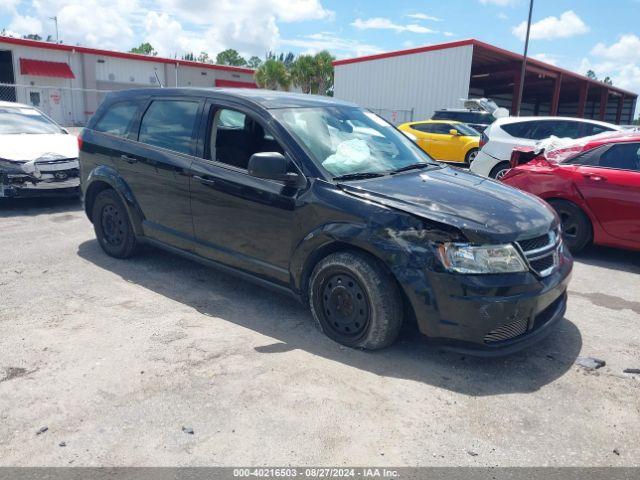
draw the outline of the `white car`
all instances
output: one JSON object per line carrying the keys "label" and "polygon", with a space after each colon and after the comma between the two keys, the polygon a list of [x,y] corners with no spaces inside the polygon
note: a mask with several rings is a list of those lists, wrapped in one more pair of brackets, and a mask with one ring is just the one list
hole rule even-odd
{"label": "white car", "polygon": [[619,126],[595,120],[565,117],[504,117],[496,120],[484,131],[480,141],[480,151],[471,165],[470,170],[479,175],[499,179],[509,170],[511,154],[515,146],[534,146],[541,140],[554,136],[561,138],[570,138],[574,139],[598,134],[609,131],[622,130]]}
{"label": "white car", "polygon": [[79,195],[79,180],[78,147],[77,138],[69,133],[50,118],[32,106],[9,102],[0,101],[0,197],[20,197],[59,194]]}

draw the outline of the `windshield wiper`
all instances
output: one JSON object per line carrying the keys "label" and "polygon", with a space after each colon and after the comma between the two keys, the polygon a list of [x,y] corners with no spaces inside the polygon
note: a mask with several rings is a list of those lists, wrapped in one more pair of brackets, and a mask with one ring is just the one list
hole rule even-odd
{"label": "windshield wiper", "polygon": [[352,180],[372,178],[384,176],[390,173],[388,172],[357,172],[353,173],[345,174],[333,177],[333,180]]}
{"label": "windshield wiper", "polygon": [[436,166],[436,164],[430,163],[420,162],[422,163],[416,163],[404,166],[397,169],[395,169],[390,173],[393,174],[416,169],[420,169],[428,167],[432,167]]}

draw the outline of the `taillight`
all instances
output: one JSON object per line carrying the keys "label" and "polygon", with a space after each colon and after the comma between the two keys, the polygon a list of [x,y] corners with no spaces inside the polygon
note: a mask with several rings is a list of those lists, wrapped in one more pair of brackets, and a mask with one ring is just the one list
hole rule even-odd
{"label": "taillight", "polygon": [[81,151],[83,146],[83,140],[80,134],[78,134],[77,138],[78,146],[78,150]]}
{"label": "taillight", "polygon": [[488,143],[489,139],[485,132],[482,132],[479,142],[479,148],[481,149]]}

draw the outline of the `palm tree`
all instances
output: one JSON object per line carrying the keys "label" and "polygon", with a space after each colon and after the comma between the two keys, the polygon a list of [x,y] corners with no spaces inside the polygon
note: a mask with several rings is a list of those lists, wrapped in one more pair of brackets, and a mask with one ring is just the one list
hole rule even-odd
{"label": "palm tree", "polygon": [[288,90],[290,85],[290,78],[283,62],[273,59],[268,59],[257,69],[254,76],[257,84],[262,88],[273,90],[278,90],[279,87],[284,90]]}
{"label": "palm tree", "polygon": [[335,59],[327,50],[323,50],[315,55],[314,58],[316,66],[316,77],[315,82],[317,85],[319,95],[328,95],[332,89],[334,78],[334,71],[333,62]]}
{"label": "palm tree", "polygon": [[317,77],[316,72],[317,68],[315,58],[311,55],[301,55],[292,63],[290,71],[293,84],[301,88],[303,93],[316,93],[317,89],[316,78]]}

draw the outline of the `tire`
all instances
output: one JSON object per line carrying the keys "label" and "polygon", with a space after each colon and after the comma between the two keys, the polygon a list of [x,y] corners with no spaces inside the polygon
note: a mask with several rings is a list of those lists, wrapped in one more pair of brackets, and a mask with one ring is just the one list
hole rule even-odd
{"label": "tire", "polygon": [[136,253],[138,245],[127,211],[122,201],[117,193],[113,189],[108,189],[100,192],[95,198],[92,211],[92,216],[95,234],[102,249],[110,256],[123,259],[131,257]]}
{"label": "tire", "polygon": [[320,261],[311,274],[309,285],[309,301],[312,314],[317,325],[328,337],[345,346],[372,350],[384,348],[392,344],[399,334],[403,318],[402,300],[395,281],[380,265],[376,260],[363,254],[352,252],[339,252],[330,255]]}
{"label": "tire", "polygon": [[495,166],[493,168],[489,173],[489,177],[498,180],[500,180],[506,173],[511,167],[509,162],[504,161],[499,163]]}
{"label": "tire", "polygon": [[479,153],[479,149],[477,148],[471,148],[467,153],[465,157],[465,162],[470,166],[475,159],[478,153]]}
{"label": "tire", "polygon": [[553,199],[548,201],[557,213],[561,220],[563,240],[572,253],[577,253],[581,251],[592,242],[593,236],[593,231],[591,223],[589,219],[582,209],[575,204],[565,200]]}

